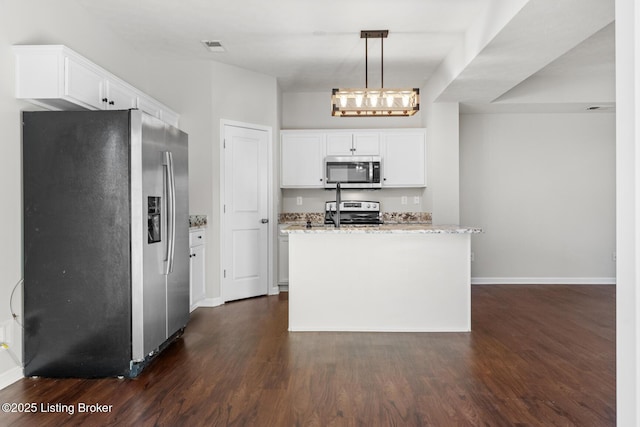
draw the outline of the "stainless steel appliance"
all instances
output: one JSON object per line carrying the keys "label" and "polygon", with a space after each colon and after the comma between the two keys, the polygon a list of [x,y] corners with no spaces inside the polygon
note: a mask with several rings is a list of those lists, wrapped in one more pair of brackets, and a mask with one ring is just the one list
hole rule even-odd
{"label": "stainless steel appliance", "polygon": [[187,134],[137,110],[120,111],[23,112],[24,250],[24,375],[30,376],[90,378],[116,376],[135,377],[152,357],[183,330],[189,319],[188,169]]}
{"label": "stainless steel appliance", "polygon": [[382,162],[380,156],[327,156],[324,163],[325,177],[325,188],[329,189],[336,188],[336,184],[340,183],[343,189],[355,188],[366,189],[382,188]]}
{"label": "stainless steel appliance", "polygon": [[[380,211],[380,203],[375,201],[358,201],[348,200],[346,201],[341,201],[339,205],[339,220],[341,225],[374,225],[383,223]],[[325,203],[325,224],[335,224],[336,218],[336,201],[329,201]]]}

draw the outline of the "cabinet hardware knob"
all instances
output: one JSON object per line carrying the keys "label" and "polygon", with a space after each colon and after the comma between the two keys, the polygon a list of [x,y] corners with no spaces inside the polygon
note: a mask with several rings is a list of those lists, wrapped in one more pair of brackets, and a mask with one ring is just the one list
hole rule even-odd
{"label": "cabinet hardware knob", "polygon": [[110,105],[114,105],[114,101],[110,101],[109,104]]}
{"label": "cabinet hardware knob", "polygon": [[102,102],[106,102],[109,100],[107,98],[103,98],[102,101]]}

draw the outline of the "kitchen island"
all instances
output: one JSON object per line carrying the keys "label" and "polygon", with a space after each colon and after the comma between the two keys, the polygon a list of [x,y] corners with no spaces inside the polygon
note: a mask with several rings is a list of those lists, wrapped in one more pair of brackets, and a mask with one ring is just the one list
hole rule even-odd
{"label": "kitchen island", "polygon": [[289,331],[375,331],[398,332],[450,332],[471,331],[470,266],[470,235],[482,231],[478,228],[454,226],[436,226],[424,224],[386,224],[374,226],[346,226],[340,227],[292,225],[281,231],[289,234]]}

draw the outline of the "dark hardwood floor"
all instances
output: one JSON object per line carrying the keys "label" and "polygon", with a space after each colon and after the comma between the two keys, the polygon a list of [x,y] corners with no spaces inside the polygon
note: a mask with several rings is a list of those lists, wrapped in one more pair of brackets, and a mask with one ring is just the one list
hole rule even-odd
{"label": "dark hardwood floor", "polygon": [[[0,413],[0,426],[112,425],[117,426],[518,426],[615,426],[615,286],[501,286],[472,287],[472,333],[287,333],[287,294],[239,301],[215,308],[196,309],[183,337],[164,351],[136,380],[101,379],[97,380],[26,378],[0,391],[0,403],[66,404],[74,409],[73,413]],[[112,405],[108,413],[78,413],[79,403]]]}

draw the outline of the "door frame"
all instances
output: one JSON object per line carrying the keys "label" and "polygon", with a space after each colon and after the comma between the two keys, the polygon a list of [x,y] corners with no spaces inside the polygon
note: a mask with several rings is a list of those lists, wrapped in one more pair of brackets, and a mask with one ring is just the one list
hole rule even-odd
{"label": "door frame", "polygon": [[273,239],[275,227],[274,220],[276,217],[273,211],[273,127],[225,119],[220,119],[219,170],[219,190],[220,194],[219,219],[220,234],[219,245],[220,256],[219,261],[220,297],[223,303],[227,300],[225,299],[227,283],[224,272],[224,267],[227,261],[224,249],[224,244],[227,232],[226,228],[224,210],[224,200],[226,200],[225,161],[225,149],[224,145],[225,135],[225,126],[231,126],[267,132],[267,155],[268,159],[267,170],[267,208],[269,223],[268,221],[267,244],[267,295],[274,295],[279,293],[279,289],[276,283],[274,287],[274,259]]}

